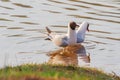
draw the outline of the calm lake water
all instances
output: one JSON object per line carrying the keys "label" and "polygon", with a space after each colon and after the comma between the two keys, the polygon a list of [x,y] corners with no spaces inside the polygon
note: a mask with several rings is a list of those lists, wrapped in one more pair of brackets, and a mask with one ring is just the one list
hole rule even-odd
{"label": "calm lake water", "polygon": [[[90,67],[94,67],[108,72],[112,72],[112,71],[120,75],[120,0],[92,0],[94,1],[88,0],[0,0],[0,66],[1,68],[6,66],[7,65],[14,66],[23,64],[28,63],[41,63],[48,62],[49,58],[46,54],[50,53],[49,52],[61,49],[49,41],[44,40],[46,36],[45,35],[46,32],[45,27],[48,26],[54,31],[58,33],[63,34],[67,32],[67,25],[69,21],[74,21],[78,23],[80,25],[82,21],[86,21],[90,23],[90,32],[87,32],[86,35],[85,42],[83,43],[82,44],[84,48],[84,52],[90,54],[90,58],[91,60],[89,64]],[[78,56],[78,65],[81,65],[81,63]]]}

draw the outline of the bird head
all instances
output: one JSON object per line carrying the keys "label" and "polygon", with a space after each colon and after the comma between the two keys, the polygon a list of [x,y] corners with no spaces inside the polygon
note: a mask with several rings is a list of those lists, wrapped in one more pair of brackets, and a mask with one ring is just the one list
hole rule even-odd
{"label": "bird head", "polygon": [[78,26],[79,27],[79,25],[77,25],[74,21],[70,22],[68,25],[72,30],[76,30],[74,29]]}

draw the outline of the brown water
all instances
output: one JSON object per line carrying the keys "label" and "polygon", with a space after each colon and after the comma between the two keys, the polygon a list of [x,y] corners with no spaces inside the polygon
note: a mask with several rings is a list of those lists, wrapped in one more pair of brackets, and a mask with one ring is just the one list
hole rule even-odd
{"label": "brown water", "polygon": [[[90,32],[87,32],[85,40],[86,41],[82,44],[85,48],[85,53],[89,53],[90,55],[91,60],[89,64],[89,66],[94,67],[105,70],[105,71],[110,72],[114,71],[115,72],[119,75],[120,75],[120,26],[120,0],[93,0],[95,1],[87,0],[0,0],[0,67],[4,67],[8,65],[14,66],[27,63],[41,63],[48,62],[49,58],[46,54],[52,51],[60,49],[60,48],[56,46],[52,43],[49,41],[45,41],[45,32],[46,34],[45,27],[48,26],[55,32],[63,34],[67,32],[67,27],[66,27],[69,21],[74,21],[80,24],[83,21],[88,21],[90,24]],[[81,62],[79,60],[79,56],[78,58],[78,65],[81,65]]]}

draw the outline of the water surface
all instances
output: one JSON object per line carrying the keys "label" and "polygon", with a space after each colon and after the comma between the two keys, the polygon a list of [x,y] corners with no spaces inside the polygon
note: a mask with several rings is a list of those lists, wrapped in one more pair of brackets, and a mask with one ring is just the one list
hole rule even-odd
{"label": "water surface", "polygon": [[86,53],[90,53],[90,56],[91,60],[89,66],[94,67],[101,69],[108,72],[112,72],[112,71],[120,75],[120,55],[119,51],[120,47],[120,0],[96,0],[92,1],[88,0],[0,0],[0,67],[4,67],[7,65],[11,65],[13,66],[28,63],[41,63],[48,62],[49,58],[46,54],[50,52],[55,50],[59,50],[60,48],[56,46],[52,43],[49,41],[45,41],[45,34],[46,32],[45,27],[48,26],[54,31],[58,33],[63,34],[67,32],[67,25],[69,21],[74,21],[78,23],[79,25],[83,21],[88,21],[90,24],[90,32],[87,32],[85,40],[86,41],[82,44],[85,48]]}

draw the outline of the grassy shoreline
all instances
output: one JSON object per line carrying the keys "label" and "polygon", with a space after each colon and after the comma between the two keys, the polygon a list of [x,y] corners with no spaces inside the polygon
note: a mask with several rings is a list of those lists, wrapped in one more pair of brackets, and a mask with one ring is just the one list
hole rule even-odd
{"label": "grassy shoreline", "polygon": [[25,64],[27,65],[23,65],[15,67],[7,67],[3,69],[0,69],[0,80],[120,80],[120,78],[115,76],[109,75],[95,69],[91,68],[85,68],[73,66],[68,66],[56,65],[42,64],[38,65],[34,64],[35,65],[29,64]]}

